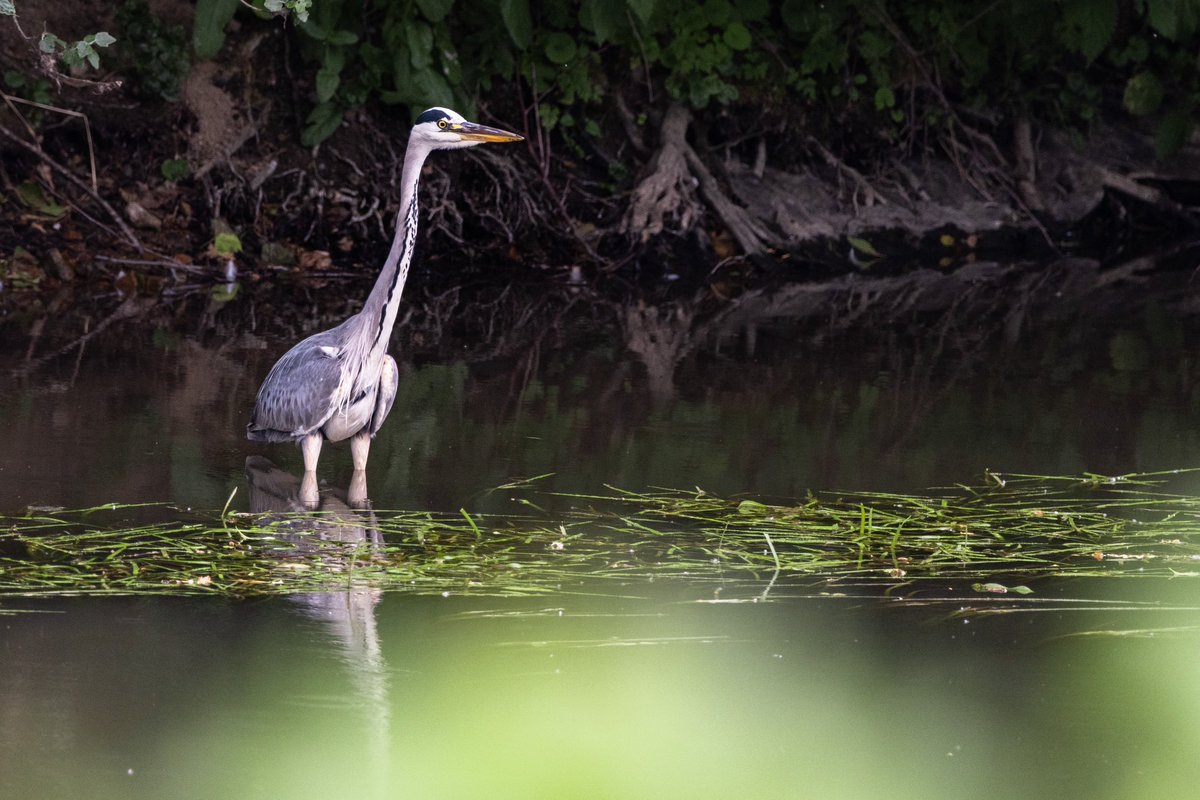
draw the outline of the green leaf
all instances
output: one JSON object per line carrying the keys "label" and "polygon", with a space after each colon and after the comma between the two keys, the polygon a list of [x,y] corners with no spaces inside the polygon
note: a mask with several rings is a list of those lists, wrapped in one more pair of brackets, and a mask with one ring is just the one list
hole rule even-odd
{"label": "green leaf", "polygon": [[340,83],[340,76],[339,72],[323,67],[317,72],[316,79],[316,92],[318,103],[325,103],[333,98]]}
{"label": "green leaf", "polygon": [[213,301],[218,304],[228,302],[236,298],[240,289],[240,282],[235,282],[231,284],[218,284],[213,286],[210,290],[210,294]]}
{"label": "green leaf", "polygon": [[743,500],[738,505],[737,510],[739,514],[754,515],[760,515],[770,512],[770,507],[760,502],[749,500]]}
{"label": "green leaf", "polygon": [[116,42],[116,39],[108,33],[103,31],[95,34],[93,38],[93,41],[96,46],[106,47]]}
{"label": "green leaf", "polygon": [[848,237],[848,243],[857,251],[869,256],[879,258],[883,258],[882,254],[877,251],[869,241],[858,237]]}
{"label": "green leaf", "polygon": [[545,47],[545,55],[550,62],[557,64],[566,64],[574,58],[577,49],[574,39],[567,34],[555,31],[547,36]]}
{"label": "green leaf", "polygon": [[529,48],[532,38],[532,21],[529,6],[529,0],[500,0],[501,15],[512,40],[519,49],[524,50]]}
{"label": "green leaf", "polygon": [[628,0],[629,7],[643,24],[648,24],[657,4],[657,0]]}
{"label": "green leaf", "polygon": [[726,45],[731,49],[735,51],[742,51],[748,49],[752,43],[752,37],[749,31],[741,21],[734,21],[724,30],[723,39]]}
{"label": "green leaf", "polygon": [[809,74],[829,71],[837,69],[847,62],[847,52],[846,45],[828,28],[818,28],[810,37],[802,55],[800,64],[802,73]]}
{"label": "green leaf", "polygon": [[417,21],[407,25],[406,32],[410,62],[414,69],[423,69],[430,66],[433,61],[433,45],[434,39],[432,27],[423,22]]}
{"label": "green leaf", "polygon": [[188,162],[183,159],[168,159],[161,162],[160,169],[163,178],[169,182],[176,182],[185,178],[189,174],[190,170]]}
{"label": "green leaf", "polygon": [[995,593],[999,594],[1012,593],[1023,595],[1033,594],[1033,590],[1026,586],[1021,585],[1009,587],[999,583],[991,582],[985,583],[976,583],[972,584],[972,589],[977,592]]}
{"label": "green leaf", "polygon": [[346,49],[341,47],[331,46],[325,46],[322,58],[322,68],[339,74],[344,68],[346,59]]}
{"label": "green leaf", "polygon": [[259,18],[265,19],[272,15],[280,15],[285,16],[291,12],[299,23],[304,23],[308,21],[313,0],[262,0],[261,11],[256,1],[251,4],[250,0],[246,0],[246,4],[251,6]]}
{"label": "green leaf", "polygon": [[416,4],[425,18],[431,22],[436,23],[441,22],[448,14],[453,5],[453,0],[416,0]]}
{"label": "green leaf", "polygon": [[95,50],[89,49],[86,55],[87,60],[94,70],[99,68],[99,57]]}
{"label": "green leaf", "polygon": [[1146,0],[1146,6],[1147,18],[1152,28],[1165,37],[1172,40],[1178,39],[1180,25],[1179,0]]}
{"label": "green leaf", "polygon": [[1076,29],[1078,36],[1077,49],[1089,62],[1094,61],[1107,46],[1111,40],[1116,30],[1118,11],[1117,0],[1071,0],[1064,10],[1064,17],[1069,26]]}
{"label": "green leaf", "polygon": [[66,213],[66,209],[61,205],[47,198],[43,192],[41,185],[33,181],[27,181],[17,186],[17,194],[21,201],[31,209],[36,212],[43,215],[57,218]]}
{"label": "green leaf", "polygon": [[237,8],[239,0],[197,0],[193,26],[193,48],[198,58],[209,59],[215,57],[223,45],[225,37],[225,29]]}
{"label": "green leaf", "polygon": [[625,0],[584,0],[580,7],[579,16],[580,24],[586,29],[593,33],[598,43],[603,44],[613,39],[615,35],[622,27],[625,21]]}
{"label": "green leaf", "polygon": [[50,33],[43,33],[39,41],[39,49],[44,53],[54,53],[66,46],[65,43],[55,35]]}
{"label": "green leaf", "polygon": [[1158,110],[1161,105],[1164,95],[1164,89],[1157,76],[1150,72],[1142,72],[1130,78],[1127,82],[1124,92],[1123,101],[1126,108],[1130,113],[1139,116],[1151,115]]}
{"label": "green leaf", "polygon": [[1179,108],[1169,112],[1159,125],[1155,135],[1155,147],[1157,159],[1166,159],[1180,150],[1190,140],[1194,123],[1193,115],[1190,109],[1184,108]]}
{"label": "green leaf", "polygon": [[327,34],[326,39],[330,44],[339,45],[351,45],[357,43],[359,37],[354,33],[347,30],[336,30]]}
{"label": "green leaf", "polygon": [[313,146],[327,139],[341,124],[343,117],[343,111],[332,102],[325,102],[315,107],[306,120],[306,126],[301,135],[301,143],[305,146]]}
{"label": "green leaf", "polygon": [[895,97],[894,92],[889,86],[880,86],[876,91],[874,98],[874,102],[876,110],[881,110],[891,108],[895,105]]}
{"label": "green leaf", "polygon": [[242,251],[242,244],[239,237],[236,234],[225,232],[216,235],[213,246],[214,250],[220,255],[225,256],[229,256]]}
{"label": "green leaf", "polygon": [[12,0],[0,0],[0,15],[9,16],[16,16],[16,11]]}
{"label": "green leaf", "polygon": [[454,93],[445,78],[433,69],[426,69],[415,72],[413,76],[413,87],[415,91],[415,98],[425,106],[440,105],[444,106],[454,102]]}
{"label": "green leaf", "polygon": [[326,41],[329,35],[329,31],[310,18],[309,20],[301,21],[298,26],[305,34],[319,41]]}

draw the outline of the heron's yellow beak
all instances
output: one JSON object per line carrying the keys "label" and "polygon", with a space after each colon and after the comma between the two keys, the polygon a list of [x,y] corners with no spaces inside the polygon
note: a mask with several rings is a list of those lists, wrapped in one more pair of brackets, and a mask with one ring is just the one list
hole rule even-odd
{"label": "heron's yellow beak", "polygon": [[463,140],[483,142],[503,142],[522,141],[525,137],[507,131],[470,122],[452,123],[449,129],[459,133]]}

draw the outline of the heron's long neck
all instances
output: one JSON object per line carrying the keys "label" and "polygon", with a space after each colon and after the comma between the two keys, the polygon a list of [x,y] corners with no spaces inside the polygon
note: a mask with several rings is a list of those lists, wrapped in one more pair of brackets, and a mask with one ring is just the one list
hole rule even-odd
{"label": "heron's long neck", "polygon": [[386,352],[409,270],[416,241],[419,217],[418,188],[421,169],[429,150],[422,146],[414,146],[411,141],[406,153],[401,180],[402,186],[400,208],[397,218],[395,234],[385,263],[360,313],[370,342],[368,352],[376,358]]}

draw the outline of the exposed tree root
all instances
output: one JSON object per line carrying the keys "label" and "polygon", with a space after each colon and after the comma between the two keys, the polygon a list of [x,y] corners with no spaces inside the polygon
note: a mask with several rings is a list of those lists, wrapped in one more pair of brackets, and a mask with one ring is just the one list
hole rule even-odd
{"label": "exposed tree root", "polygon": [[1037,187],[1036,167],[1037,163],[1032,134],[1032,127],[1028,117],[1022,114],[1014,123],[1014,148],[1016,161],[1015,174],[1017,191],[1023,203],[1033,212],[1042,212],[1045,207]]}
{"label": "exposed tree root", "polygon": [[699,218],[700,206],[696,198],[696,187],[703,200],[736,240],[746,254],[760,253],[772,237],[763,222],[732,201],[695,151],[687,142],[686,136],[691,120],[690,112],[677,103],[672,103],[667,110],[660,131],[660,148],[652,162],[652,172],[634,189],[632,205],[623,225],[623,232],[637,234],[643,241],[663,231],[668,220],[673,220],[676,229],[687,232]]}
{"label": "exposed tree root", "polygon": [[1134,198],[1176,216],[1195,220],[1183,206],[1158,189],[1142,183],[1131,177],[1116,172],[1108,167],[1096,167],[1104,186]]}
{"label": "exposed tree root", "polygon": [[[807,141],[821,156],[827,165],[846,175],[854,182],[856,189],[856,197],[860,191],[865,201],[865,205],[871,206],[888,202],[860,172],[839,159],[815,138],[810,136]],[[857,198],[854,205],[858,206]]]}
{"label": "exposed tree root", "polygon": [[632,203],[623,225],[623,232],[637,235],[643,242],[663,231],[668,219],[673,220],[677,229],[688,230],[699,216],[700,212],[687,162],[686,132],[690,121],[690,114],[680,105],[672,104],[665,114],[660,131],[660,148],[651,162],[651,172],[634,190]]}
{"label": "exposed tree root", "polygon": [[764,250],[771,235],[762,222],[752,215],[745,209],[733,203],[720,187],[715,179],[692,148],[688,145],[684,151],[689,166],[699,183],[701,194],[747,255],[760,253]]}

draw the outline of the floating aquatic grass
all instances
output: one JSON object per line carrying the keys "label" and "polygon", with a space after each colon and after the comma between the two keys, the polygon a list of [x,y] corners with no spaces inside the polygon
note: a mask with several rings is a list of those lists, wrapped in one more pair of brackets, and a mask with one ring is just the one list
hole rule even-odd
{"label": "floating aquatic grass", "polygon": [[820,582],[831,592],[849,586],[879,590],[899,585],[951,583],[983,596],[1036,594],[1035,581],[1052,577],[1200,577],[1200,499],[1162,491],[1173,472],[1112,478],[1090,475],[1075,478],[989,474],[984,485],[955,487],[918,495],[871,493],[812,496],[798,503],[772,504],[713,496],[701,490],[609,491],[595,495],[569,495],[575,507],[556,516],[528,511],[538,506],[524,497],[515,501],[512,515],[448,514],[396,511],[243,514],[223,509],[204,514],[156,506],[107,505],[81,510],[39,509],[24,516],[0,517],[0,595],[203,594],[242,596],[339,591],[352,587],[423,594],[468,593],[506,595],[572,592],[637,593],[632,584],[677,579],[714,587],[772,585],[798,579]]}

